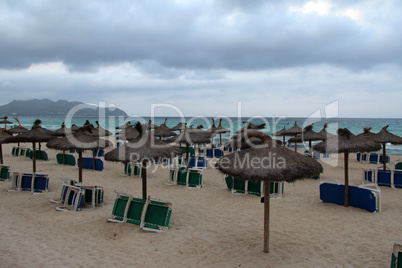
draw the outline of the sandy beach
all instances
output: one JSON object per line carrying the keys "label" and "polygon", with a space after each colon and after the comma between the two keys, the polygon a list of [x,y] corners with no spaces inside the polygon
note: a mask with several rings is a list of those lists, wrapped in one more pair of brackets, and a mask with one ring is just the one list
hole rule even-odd
{"label": "sandy beach", "polygon": [[[49,161],[37,161],[37,172],[50,174],[49,193],[35,194],[24,192],[8,192],[12,182],[0,182],[1,220],[0,267],[7,267],[389,267],[394,241],[402,241],[402,189],[381,187],[382,213],[372,213],[356,208],[323,203],[319,198],[319,180],[307,179],[290,184],[285,182],[285,193],[282,199],[271,199],[270,242],[270,253],[263,253],[263,206],[258,196],[233,194],[227,189],[221,173],[210,167],[204,171],[204,189],[190,189],[183,186],[170,186],[165,184],[169,173],[168,169],[151,167],[148,171],[148,195],[172,201],[174,205],[168,232],[156,233],[141,231],[138,225],[114,223],[106,221],[111,214],[116,195],[113,190],[125,192],[141,198],[141,178],[127,176],[123,173],[123,164],[104,162],[105,169],[101,171],[83,170],[83,184],[103,186],[105,191],[103,207],[75,212],[56,212],[56,204],[49,201],[59,197],[62,183],[58,178],[63,177],[78,178],[78,167],[56,164],[57,151],[44,148],[49,156]],[[3,145],[4,164],[11,166],[11,171],[32,172],[32,159],[11,156],[12,145]],[[351,154],[349,164],[350,185],[359,185],[362,181],[362,167],[374,168],[381,165],[363,164],[356,161],[356,156]],[[339,154],[339,165],[333,166],[321,162],[324,168],[321,180],[336,178],[343,182],[343,158]],[[390,167],[393,163],[402,156],[391,156]]]}

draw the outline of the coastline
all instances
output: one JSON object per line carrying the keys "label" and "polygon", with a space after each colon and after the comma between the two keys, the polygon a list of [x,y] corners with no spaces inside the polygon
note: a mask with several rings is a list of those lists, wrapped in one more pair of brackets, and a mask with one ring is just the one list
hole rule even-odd
{"label": "coastline", "polygon": [[[166,186],[168,170],[159,168],[154,172],[148,172],[148,195],[172,201],[174,205],[169,230],[163,233],[152,233],[141,231],[137,225],[113,223],[105,221],[111,214],[115,197],[114,190],[125,192],[137,197],[141,197],[141,178],[124,176],[122,164],[104,161],[105,170],[101,171],[83,170],[83,180],[85,184],[103,186],[105,191],[104,205],[95,209],[75,212],[60,212],[55,210],[56,204],[50,203],[51,199],[57,198],[60,193],[61,182],[58,177],[78,178],[78,167],[58,165],[55,160],[56,150],[45,149],[49,156],[49,161],[37,161],[37,171],[50,174],[49,193],[33,194],[25,192],[8,192],[11,182],[0,182],[1,221],[1,262],[4,267],[24,267],[28,266],[45,267],[71,266],[76,267],[129,267],[133,266],[154,267],[301,267],[389,267],[393,243],[402,240],[400,189],[381,187],[382,213],[371,213],[361,209],[322,203],[319,198],[319,180],[307,179],[293,183],[285,183],[285,193],[282,199],[271,199],[271,217],[270,254],[262,253],[263,237],[263,206],[257,196],[233,194],[227,189],[221,174],[212,167],[204,171],[204,189],[189,189],[183,186]],[[12,171],[32,172],[31,159],[10,156],[12,145],[4,144],[3,149],[4,163],[11,166]],[[380,165],[358,163],[353,153],[349,162],[350,185],[359,185],[362,180],[362,167],[376,167]],[[338,166],[328,165],[322,162],[324,169],[321,180],[335,178],[343,182],[343,156],[338,154]],[[402,156],[391,155],[391,165]]]}

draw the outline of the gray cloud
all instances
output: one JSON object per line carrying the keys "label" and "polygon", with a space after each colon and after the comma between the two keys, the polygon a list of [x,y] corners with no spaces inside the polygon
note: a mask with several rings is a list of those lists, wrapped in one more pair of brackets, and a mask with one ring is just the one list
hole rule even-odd
{"label": "gray cloud", "polygon": [[[352,68],[363,69],[385,63],[401,64],[400,42],[402,38],[396,24],[401,22],[401,18],[392,16],[386,21],[369,21],[367,25],[362,25],[348,18],[332,15],[325,16],[315,15],[307,16],[301,13],[292,13],[287,10],[290,1],[266,5],[261,1],[227,1],[210,4],[178,5],[171,1],[120,1],[116,2],[84,1],[47,1],[36,4],[31,1],[6,1],[3,7],[8,22],[0,28],[0,32],[4,39],[0,48],[0,68],[27,68],[33,63],[53,61],[63,61],[72,72],[95,71],[100,66],[125,62],[154,62],[167,68],[185,68],[206,69],[223,68],[231,70],[259,70],[326,63]],[[383,18],[389,14],[380,14],[377,18]]]}

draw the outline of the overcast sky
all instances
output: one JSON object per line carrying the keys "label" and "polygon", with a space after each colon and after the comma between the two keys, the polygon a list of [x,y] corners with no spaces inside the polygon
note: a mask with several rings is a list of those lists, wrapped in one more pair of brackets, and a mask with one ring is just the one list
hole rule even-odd
{"label": "overcast sky", "polygon": [[172,105],[167,108],[156,108],[156,116],[178,115],[177,108],[187,116],[199,115],[210,116],[226,115],[231,116],[294,116],[307,117],[334,102],[339,104],[338,117],[401,117],[402,83],[402,1],[398,0],[320,0],[316,1],[286,0],[140,0],[93,0],[0,0],[0,106],[13,100],[42,99],[78,101],[115,105],[131,115],[150,115],[153,106]]}

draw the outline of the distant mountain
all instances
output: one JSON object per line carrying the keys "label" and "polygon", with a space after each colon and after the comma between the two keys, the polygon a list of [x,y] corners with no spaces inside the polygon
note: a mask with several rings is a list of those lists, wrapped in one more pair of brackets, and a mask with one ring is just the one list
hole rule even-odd
{"label": "distant mountain", "polygon": [[10,116],[14,115],[21,116],[66,116],[69,112],[73,113],[72,116],[77,117],[97,117],[101,114],[107,116],[122,116],[126,117],[128,116],[124,111],[117,108],[106,108],[104,111],[100,110],[99,112],[99,107],[92,105],[87,104],[80,102],[71,102],[64,100],[53,101],[48,99],[35,100],[15,100],[5,105],[0,106],[0,115],[5,115]]}

